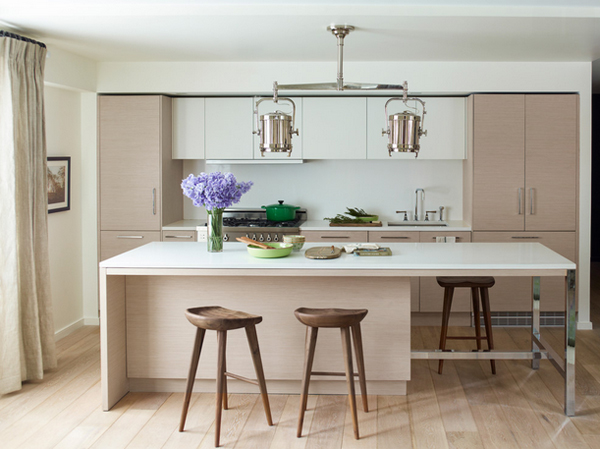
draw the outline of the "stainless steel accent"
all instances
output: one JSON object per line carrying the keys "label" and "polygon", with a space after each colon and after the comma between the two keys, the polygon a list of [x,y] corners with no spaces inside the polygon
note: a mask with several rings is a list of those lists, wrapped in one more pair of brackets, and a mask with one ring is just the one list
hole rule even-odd
{"label": "stainless steel accent", "polygon": [[[543,337],[540,336],[539,338],[533,335],[532,336],[532,344],[534,343],[540,348],[546,351],[548,356],[548,359],[554,366],[559,372],[564,380],[564,361],[562,358]],[[532,364],[537,360],[539,366],[539,360],[542,356],[532,359]]]}
{"label": "stainless steel accent", "polygon": [[271,236],[272,235],[268,234],[267,235],[266,241],[269,242],[271,242],[272,241]]}
{"label": "stainless steel accent", "polygon": [[437,221],[410,221],[392,222],[387,222],[388,227],[407,227],[411,226],[418,227],[422,227],[426,226],[431,227],[443,227],[448,226],[448,223],[444,221],[443,222]]}
{"label": "stainless steel accent", "polygon": [[541,237],[537,236],[511,236],[512,239],[538,239]]}
{"label": "stainless steel accent", "polygon": [[153,215],[156,215],[156,188],[154,188],[152,194],[152,201],[153,207],[152,205]]}
{"label": "stainless steel accent", "polygon": [[230,240],[228,239],[230,239],[228,234],[226,233],[224,233],[223,236],[223,241],[226,242]]}
{"label": "stainless steel accent", "polygon": [[[477,351],[447,350],[434,349],[436,350],[411,350],[411,359],[448,360],[488,360],[492,359],[501,360],[526,360],[531,359],[535,356],[529,351],[498,351],[494,350],[490,351],[487,350],[479,352]],[[548,354],[545,352],[541,352],[543,358],[548,358]]]}
{"label": "stainless steel accent", "polygon": [[[415,192],[416,196],[415,201],[415,208],[413,220],[417,222],[420,221],[420,217],[424,206],[425,191],[421,188],[417,188]],[[419,197],[419,192],[421,192],[421,194]],[[420,208],[419,206],[420,203]]]}
{"label": "stainless steel accent", "polygon": [[577,320],[576,297],[576,270],[568,270],[565,281],[566,285],[566,308],[567,314],[565,322],[565,399],[565,414],[568,416],[575,416],[575,343]]}
{"label": "stainless steel accent", "polygon": [[405,236],[380,236],[381,239],[392,239],[396,240],[405,239],[409,239],[409,237]]}
{"label": "stainless steel accent", "polygon": [[117,236],[118,239],[143,239],[143,236],[138,236],[127,235],[123,236]]}
{"label": "stainless steel accent", "polygon": [[289,98],[278,97],[277,92],[277,84],[275,81],[273,101],[277,104],[280,101],[286,101],[290,103],[292,107],[292,116],[281,111],[277,111],[259,116],[258,105],[264,101],[269,100],[269,98],[263,98],[256,101],[254,111],[256,129],[252,131],[260,137],[259,148],[263,157],[265,152],[287,152],[289,158],[292,150],[292,134],[300,135],[298,131],[295,127],[296,107],[295,103]]}
{"label": "stainless steel accent", "polygon": [[439,209],[439,217],[438,221],[444,221],[443,218],[444,206],[440,206]]}
{"label": "stainless steel accent", "polygon": [[[455,240],[457,241],[462,239],[462,237],[456,236],[455,235]],[[430,239],[435,240],[438,238],[435,236]]]}
{"label": "stainless steel accent", "polygon": [[518,188],[518,213],[520,216],[523,212],[522,211],[522,188]]}
{"label": "stainless steel accent", "polygon": [[[434,214],[438,212],[434,210],[435,211],[426,211],[425,214],[425,220],[423,221],[430,221],[429,218],[429,214]],[[431,221],[433,221],[432,219]]]}
{"label": "stainless steel accent", "polygon": [[396,211],[396,213],[403,213],[404,215],[403,221],[404,219],[404,221],[408,221],[407,211],[405,210],[401,211]]}
{"label": "stainless steel accent", "polygon": [[337,87],[339,91],[343,90],[344,83],[343,82],[343,53],[344,39],[349,33],[355,29],[353,26],[347,25],[332,25],[327,27],[328,32],[329,30],[333,35],[337,37],[338,52],[337,63]]}
{"label": "stainless steel accent", "polygon": [[[388,135],[388,150],[391,158],[392,152],[414,152],[416,158],[420,149],[419,140],[421,136],[426,136],[428,132],[423,130],[425,115],[426,114],[425,103],[421,99],[414,97],[407,97],[406,92],[403,98],[390,98],[385,105],[385,123],[387,123],[387,129],[382,130],[382,136]],[[414,113],[410,111],[406,110],[400,113],[388,115],[388,104],[394,100],[403,101],[408,108],[414,109]],[[422,119],[418,114],[418,110],[416,107],[408,106],[408,100],[414,100],[420,102],[422,106]]]}
{"label": "stainless steel accent", "polygon": [[540,277],[535,275],[532,279],[532,316],[531,331],[532,335],[531,350],[534,355],[531,365],[532,369],[536,370],[539,369],[540,361],[541,357],[540,352],[540,348],[535,341],[540,339]]}
{"label": "stainless steel accent", "polygon": [[188,235],[181,236],[173,235],[165,235],[164,238],[167,239],[192,239],[193,237],[194,236]]}
{"label": "stainless steel accent", "polygon": [[529,189],[530,195],[530,209],[529,214],[532,215],[534,214],[534,209],[533,205],[534,201],[533,194],[534,189],[532,188]]}

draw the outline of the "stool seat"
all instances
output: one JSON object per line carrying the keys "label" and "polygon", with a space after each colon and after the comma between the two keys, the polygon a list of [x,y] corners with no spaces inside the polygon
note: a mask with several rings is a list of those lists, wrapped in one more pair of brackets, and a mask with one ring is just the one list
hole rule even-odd
{"label": "stool seat", "polygon": [[468,288],[491,288],[495,283],[495,278],[490,276],[470,277],[458,277],[440,276],[436,278],[437,282],[440,286],[444,288],[448,287],[461,288],[463,287]]}
{"label": "stool seat", "polygon": [[262,317],[244,312],[229,309],[218,306],[206,306],[187,309],[185,313],[186,317],[192,324],[201,329],[221,331],[232,330],[246,327],[250,325],[256,325],[262,321]]}
{"label": "stool seat", "polygon": [[294,313],[297,319],[302,323],[310,327],[339,328],[352,326],[361,322],[368,313],[368,309],[349,309],[327,308],[306,308],[302,307],[297,309]]}

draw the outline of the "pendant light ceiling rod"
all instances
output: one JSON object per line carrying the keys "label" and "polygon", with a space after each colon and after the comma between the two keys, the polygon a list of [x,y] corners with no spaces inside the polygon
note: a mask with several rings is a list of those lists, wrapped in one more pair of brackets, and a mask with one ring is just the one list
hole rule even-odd
{"label": "pendant light ceiling rod", "polygon": [[337,45],[338,49],[337,62],[337,90],[342,91],[344,86],[343,81],[343,55],[344,39],[349,33],[355,29],[353,26],[339,26],[333,25],[327,27],[327,30],[332,32],[333,35],[337,37]]}

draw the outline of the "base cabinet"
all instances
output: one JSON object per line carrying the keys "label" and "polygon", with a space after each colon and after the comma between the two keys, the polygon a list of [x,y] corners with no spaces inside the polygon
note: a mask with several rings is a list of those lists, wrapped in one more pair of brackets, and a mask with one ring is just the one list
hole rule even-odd
{"label": "base cabinet", "polygon": [[100,236],[100,261],[110,258],[144,245],[148,243],[161,241],[161,231],[101,231]]}
{"label": "base cabinet", "polygon": [[338,242],[350,244],[353,243],[368,242],[368,231],[356,231],[334,230],[331,231],[301,231],[301,234],[305,236],[306,242]]}

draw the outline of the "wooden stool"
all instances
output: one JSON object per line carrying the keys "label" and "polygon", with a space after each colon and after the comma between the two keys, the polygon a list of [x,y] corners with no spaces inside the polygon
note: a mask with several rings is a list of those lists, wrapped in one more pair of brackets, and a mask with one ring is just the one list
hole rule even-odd
{"label": "wooden stool", "polygon": [[307,405],[307,399],[311,375],[328,375],[339,376],[345,374],[330,372],[312,372],[318,329],[320,327],[341,329],[342,343],[345,365],[345,372],[348,389],[355,439],[359,438],[355,393],[350,334],[350,327],[352,332],[357,361],[358,374],[364,411],[368,413],[368,406],[365,371],[360,324],[369,311],[365,309],[326,309],[300,308],[294,312],[298,320],[307,326],[305,357],[300,408],[297,432],[297,437],[301,437],[304,416]]}
{"label": "wooden stool", "polygon": [[[183,432],[203,341],[206,330],[217,330],[218,350],[218,361],[216,381],[216,410],[215,433],[215,447],[219,447],[221,422],[221,411],[228,408],[227,401],[227,376],[258,385],[260,390],[267,420],[269,426],[273,426],[268,397],[255,326],[262,321],[262,317],[216,306],[189,308],[185,313],[188,320],[197,327],[196,337],[187,382],[186,390],[180,422],[179,431]],[[226,344],[227,330],[245,328],[257,378],[256,381],[226,371]]]}
{"label": "wooden stool", "polygon": [[[494,277],[437,277],[436,279],[439,285],[444,288],[444,296],[442,326],[440,340],[440,350],[446,350],[446,339],[463,340],[470,340],[475,339],[477,344],[477,349],[481,351],[481,340],[487,338],[488,350],[492,350],[494,346],[493,341],[488,289],[492,287],[495,283]],[[471,288],[472,292],[472,299],[476,337],[447,336],[449,318],[454,290],[456,288]],[[481,304],[484,317],[484,322],[486,334],[483,338],[481,335],[479,300],[479,291],[481,291]],[[438,373],[442,375],[443,360],[439,360]],[[495,360],[490,360],[493,374],[496,374]]]}

